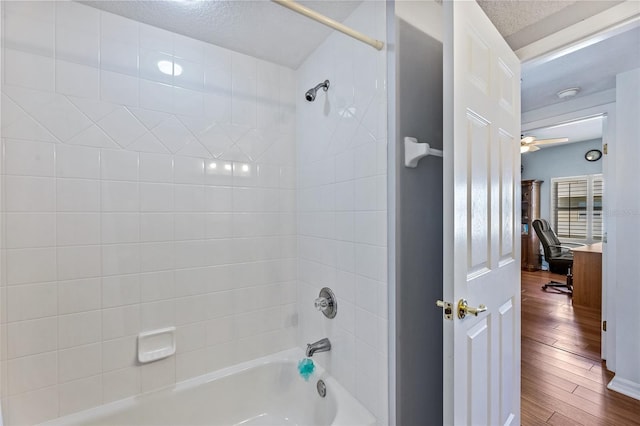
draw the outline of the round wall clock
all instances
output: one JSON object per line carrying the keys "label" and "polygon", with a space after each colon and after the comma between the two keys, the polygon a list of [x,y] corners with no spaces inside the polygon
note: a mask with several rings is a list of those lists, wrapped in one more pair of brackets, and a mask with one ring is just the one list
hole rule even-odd
{"label": "round wall clock", "polygon": [[599,160],[602,156],[602,152],[597,149],[593,149],[586,152],[585,157],[586,160],[592,162]]}

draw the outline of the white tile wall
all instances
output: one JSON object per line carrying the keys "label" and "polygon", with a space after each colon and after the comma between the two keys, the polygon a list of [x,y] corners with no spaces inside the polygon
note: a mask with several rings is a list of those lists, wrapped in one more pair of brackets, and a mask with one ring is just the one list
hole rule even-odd
{"label": "white tile wall", "polygon": [[[2,83],[2,225],[0,289],[1,312],[0,390],[7,424],[32,424],[175,383],[186,378],[295,345],[295,329],[291,320],[296,301],[295,200],[295,71],[109,14],[74,2],[4,2],[4,79]],[[178,356],[145,366],[136,364],[136,335],[143,330],[171,325],[178,328]],[[183,68],[180,76],[161,74],[156,63],[163,59]]]}
{"label": "white tile wall", "polygon": [[[328,92],[319,92],[315,102],[309,103],[298,97],[296,110],[298,187],[297,198],[299,213],[298,240],[298,309],[300,317],[298,339],[300,346],[327,336],[332,341],[332,351],[314,355],[330,369],[331,373],[377,417],[379,424],[388,424],[387,361],[387,341],[386,172],[386,80],[385,53],[376,51],[365,45],[350,40],[339,34],[332,34],[304,63],[297,72],[297,94],[302,93],[327,78],[332,83]],[[385,40],[385,10],[383,2],[365,2],[347,19],[347,24],[379,39]],[[327,319],[313,308],[313,301],[323,286],[332,287],[338,300],[339,310],[335,320]]]}
{"label": "white tile wall", "polygon": [[[3,311],[2,396],[7,402],[9,424],[37,422],[157,388],[293,344],[292,316],[299,310],[298,345],[327,336],[333,341],[333,352],[317,356],[347,388],[385,424],[387,417],[386,164],[385,77],[384,56],[339,35],[332,35],[295,74],[290,70],[73,3],[7,2],[5,9],[5,78],[3,82],[3,235]],[[135,336],[140,330],[167,325],[178,325],[178,356],[140,367],[135,361]],[[366,3],[351,16],[349,23],[379,38],[384,38],[384,6]],[[340,300],[340,313],[333,324],[309,307],[320,286],[331,285]],[[310,105],[296,96],[326,77],[332,81],[331,90]],[[161,74],[155,64],[162,59],[184,67],[181,77]],[[329,96],[330,114],[323,114],[324,96]]]}

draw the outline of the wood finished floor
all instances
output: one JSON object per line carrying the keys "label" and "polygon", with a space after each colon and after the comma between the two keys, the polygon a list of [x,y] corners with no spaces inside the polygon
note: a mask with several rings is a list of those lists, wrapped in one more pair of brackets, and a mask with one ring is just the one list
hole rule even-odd
{"label": "wood finished floor", "polygon": [[522,278],[522,426],[547,424],[558,425],[640,425],[640,401],[609,390],[605,387],[613,376],[600,359],[600,313],[589,309],[573,307],[569,296],[542,291],[541,286],[551,280],[564,281],[564,277],[546,272],[522,272]]}

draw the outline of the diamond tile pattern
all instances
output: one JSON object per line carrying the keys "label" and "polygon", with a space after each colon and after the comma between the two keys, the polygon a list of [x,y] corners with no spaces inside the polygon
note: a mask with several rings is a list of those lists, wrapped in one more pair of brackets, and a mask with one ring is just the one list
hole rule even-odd
{"label": "diamond tile pattern", "polygon": [[99,121],[98,124],[104,131],[108,135],[122,147],[126,147],[145,133],[147,129],[136,119],[126,107],[118,107],[116,110]]}
{"label": "diamond tile pattern", "polygon": [[193,139],[189,142],[182,148],[178,152],[179,155],[202,158],[214,158],[211,154],[200,142],[195,139]]}
{"label": "diamond tile pattern", "polygon": [[3,129],[12,124],[24,116],[24,114],[20,107],[7,96],[3,92],[1,96],[2,108],[2,122],[1,124]]}
{"label": "diamond tile pattern", "polygon": [[76,145],[92,146],[94,147],[116,149],[120,147],[108,136],[104,132],[101,128],[96,125],[93,125],[68,141],[69,144]]}
{"label": "diamond tile pattern", "polygon": [[85,98],[69,97],[69,100],[81,111],[88,117],[95,122],[96,122],[116,110],[118,106],[112,103],[102,102],[98,100]]}
{"label": "diamond tile pattern", "polygon": [[175,153],[177,152],[189,143],[195,140],[194,136],[192,134],[175,116],[172,116],[152,129],[152,133],[159,139],[170,152]]}
{"label": "diamond tile pattern", "polygon": [[81,112],[64,96],[58,95],[49,103],[27,111],[32,117],[61,141],[65,142],[89,127],[94,123],[88,117]]}
{"label": "diamond tile pattern", "polygon": [[157,126],[163,121],[169,118],[170,114],[164,113],[157,111],[150,110],[139,108],[129,108],[130,112],[148,129],[151,129]]}
{"label": "diamond tile pattern", "polygon": [[165,146],[156,138],[154,134],[148,131],[141,137],[128,146],[128,149],[134,151],[138,152],[159,153],[170,153]]}
{"label": "diamond tile pattern", "polygon": [[15,102],[27,112],[32,111],[53,101],[58,95],[54,92],[50,92],[31,89],[18,86],[5,85],[3,88],[3,94]]}
{"label": "diamond tile pattern", "polygon": [[59,141],[71,144],[114,149],[125,148],[140,152],[166,152],[193,157],[235,159],[239,161],[259,161],[264,153],[283,135],[274,129],[275,123],[260,131],[247,126],[216,123],[213,119],[204,117],[181,117],[157,111],[121,105],[95,100],[37,91],[6,85],[3,95],[3,135],[10,138],[38,140],[52,142]]}
{"label": "diamond tile pattern", "polygon": [[239,162],[247,162],[251,159],[236,145],[234,145],[229,148],[225,150],[219,158],[222,160],[234,161]]}
{"label": "diamond tile pattern", "polygon": [[263,153],[272,145],[274,141],[273,137],[269,137],[270,135],[255,130],[251,130],[237,141],[237,146],[244,152],[254,161],[258,160]]}
{"label": "diamond tile pattern", "polygon": [[55,137],[46,129],[25,113],[21,112],[18,112],[18,118],[10,124],[3,124],[2,131],[3,137],[18,139],[25,139],[50,142],[55,142]]}
{"label": "diamond tile pattern", "polygon": [[[3,261],[0,277],[0,372],[0,396],[7,425],[38,424],[73,412],[164,387],[213,370],[295,346],[296,248],[295,191],[295,182],[279,176],[295,169],[295,128],[289,127],[261,139],[274,124],[250,118],[266,107],[286,111],[286,122],[295,122],[294,71],[119,17],[75,2],[7,2],[10,25],[2,27],[13,51],[3,56],[2,113],[1,221],[11,231],[0,234]],[[142,366],[135,361],[136,335],[143,331],[175,325],[179,353],[157,363]],[[270,80],[271,91],[259,98],[233,100],[232,80],[246,78],[243,63],[291,76],[281,82]],[[138,60],[143,49],[183,65],[183,77],[158,75],[157,63]],[[230,77],[204,88],[204,53],[212,49],[224,54],[208,58],[209,66],[227,69]],[[128,49],[112,49],[124,37]],[[64,67],[58,56],[65,54]],[[231,107],[241,101],[243,108]]]}
{"label": "diamond tile pattern", "polygon": [[196,135],[202,145],[216,158],[221,157],[223,153],[232,147],[234,143],[221,126],[212,125]]}

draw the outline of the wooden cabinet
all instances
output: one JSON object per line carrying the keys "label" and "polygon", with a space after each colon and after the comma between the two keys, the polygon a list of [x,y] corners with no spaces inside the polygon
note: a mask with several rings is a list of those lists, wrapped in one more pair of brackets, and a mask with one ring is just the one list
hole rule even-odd
{"label": "wooden cabinet", "polygon": [[533,271],[541,269],[540,242],[532,226],[532,221],[540,217],[540,185],[544,182],[539,180],[523,180],[521,193],[522,195],[521,205],[522,209],[521,216],[521,266],[523,270]]}

